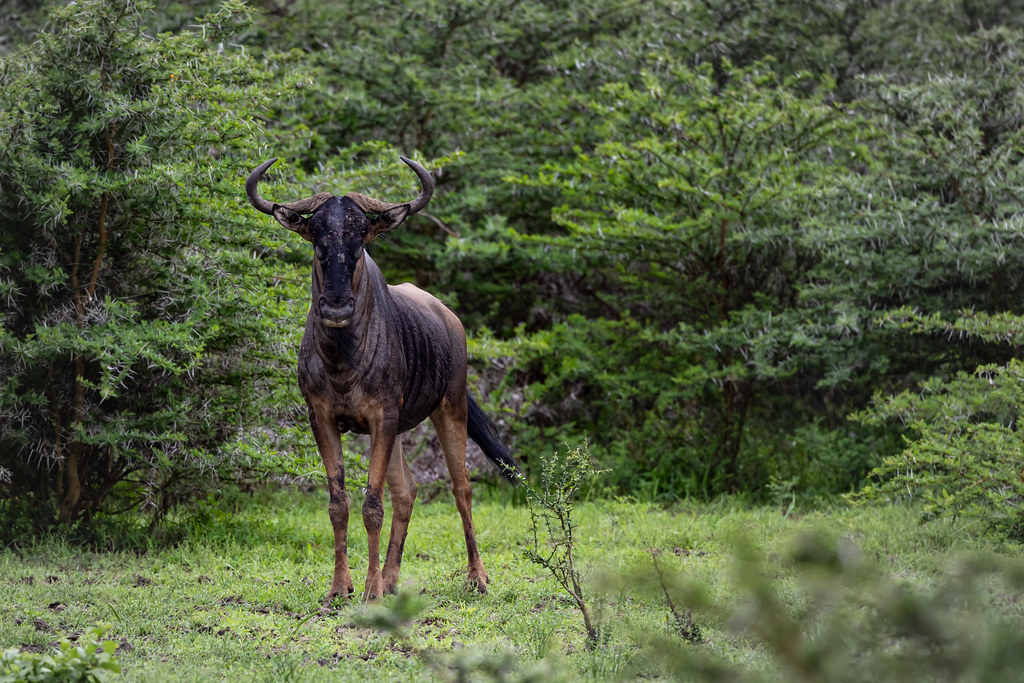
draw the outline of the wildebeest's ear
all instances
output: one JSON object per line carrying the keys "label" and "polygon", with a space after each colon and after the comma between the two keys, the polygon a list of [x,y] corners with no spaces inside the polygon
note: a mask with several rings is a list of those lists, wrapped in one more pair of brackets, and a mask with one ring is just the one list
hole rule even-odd
{"label": "wildebeest's ear", "polygon": [[273,209],[273,214],[276,220],[284,227],[297,233],[307,241],[312,241],[308,226],[308,220],[294,211],[285,207],[276,204]]}
{"label": "wildebeest's ear", "polygon": [[403,204],[379,214],[377,218],[370,221],[367,241],[400,225],[407,217],[410,211],[410,206],[407,204]]}

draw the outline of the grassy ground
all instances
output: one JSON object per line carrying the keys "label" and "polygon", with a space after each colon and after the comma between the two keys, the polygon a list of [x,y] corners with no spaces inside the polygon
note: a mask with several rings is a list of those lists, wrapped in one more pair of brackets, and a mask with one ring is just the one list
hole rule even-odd
{"label": "grassy ground", "polygon": [[[953,524],[920,526],[913,511],[899,508],[845,509],[799,516],[768,508],[750,509],[731,503],[663,510],[642,504],[604,501],[579,505],[578,553],[598,585],[607,640],[597,649],[586,648],[579,615],[550,576],[523,557],[529,538],[529,510],[482,495],[474,507],[480,549],[490,576],[490,592],[483,596],[468,591],[463,582],[464,548],[457,512],[445,499],[416,507],[406,549],[402,583],[422,594],[428,604],[403,638],[357,625],[361,607],[354,599],[323,616],[317,612],[330,578],[331,542],[325,495],[280,491],[243,499],[236,510],[213,509],[206,523],[193,525],[183,543],[142,553],[86,551],[56,539],[0,551],[0,648],[44,649],[62,636],[80,633],[98,621],[114,625],[108,636],[121,644],[116,657],[124,668],[123,680],[411,680],[438,676],[417,653],[426,651],[466,657],[514,651],[521,670],[574,679],[603,679],[636,674],[648,634],[669,634],[675,621],[660,599],[631,591],[651,572],[651,548],[655,549],[662,572],[693,578],[725,603],[731,599],[731,537],[740,532],[768,560],[785,553],[793,533],[812,528],[853,539],[883,574],[926,587],[941,577],[959,553],[997,550],[1014,555],[1018,550],[998,549]],[[708,617],[701,627],[700,644],[679,641],[680,648],[703,648],[740,667],[771,668],[763,647],[729,634],[725,624]],[[804,596],[798,575],[774,564],[770,579],[782,601],[799,609]],[[358,594],[365,571],[365,536],[357,513],[350,527],[350,557]],[[986,604],[998,614],[1020,618],[1015,595],[998,595]]]}

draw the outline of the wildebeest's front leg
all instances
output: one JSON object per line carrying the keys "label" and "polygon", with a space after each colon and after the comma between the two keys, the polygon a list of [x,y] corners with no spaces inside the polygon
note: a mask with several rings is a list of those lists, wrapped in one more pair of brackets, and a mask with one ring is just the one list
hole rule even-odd
{"label": "wildebeest's front leg", "polygon": [[309,405],[309,416],[311,427],[324,465],[328,483],[329,501],[328,509],[333,531],[335,561],[332,583],[323,604],[323,608],[328,608],[333,599],[338,595],[348,595],[354,592],[348,564],[347,549],[347,530],[349,514],[349,502],[345,484],[344,460],[339,431],[334,421],[325,415],[318,416],[311,404]]}
{"label": "wildebeest's front leg", "polygon": [[392,502],[393,514],[391,530],[382,576],[383,580],[383,590],[391,595],[396,592],[403,552],[409,524],[417,493],[417,487],[404,456],[400,437],[396,437],[395,444],[387,472],[387,484]]}
{"label": "wildebeest's front leg", "polygon": [[364,591],[364,601],[377,600],[383,593],[383,581],[380,569],[380,538],[383,522],[383,509],[382,496],[386,475],[397,434],[397,414],[393,415],[383,415],[371,421],[371,447],[367,478],[367,490],[362,509],[363,520],[368,539],[368,564],[367,575]]}
{"label": "wildebeest's front leg", "polygon": [[430,417],[434,425],[442,447],[452,484],[452,490],[463,525],[468,557],[468,580],[482,593],[487,593],[487,576],[477,546],[472,515],[472,497],[468,469],[466,465],[467,425],[467,405],[464,392],[460,401],[453,403],[446,398]]}

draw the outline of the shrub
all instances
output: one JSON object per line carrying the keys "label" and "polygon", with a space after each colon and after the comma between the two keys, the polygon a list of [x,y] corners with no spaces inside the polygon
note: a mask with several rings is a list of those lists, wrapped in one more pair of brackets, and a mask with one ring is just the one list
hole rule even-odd
{"label": "shrub", "polygon": [[[981,556],[960,561],[928,587],[915,586],[881,572],[852,540],[810,532],[796,538],[783,558],[762,554],[744,539],[733,543],[733,571],[726,587],[715,590],[678,572],[667,577],[648,575],[649,595],[656,600],[666,593],[673,604],[692,611],[703,626],[717,630],[715,642],[692,643],[679,633],[660,633],[647,640],[646,658],[675,680],[714,681],[858,681],[1013,680],[1024,661],[1024,645],[1014,616],[991,609],[992,593],[1004,590],[1016,595],[1024,575],[1020,562]],[[755,668],[722,653],[722,640],[736,639],[764,653],[767,666]],[[776,580],[782,574],[793,577],[792,589]]]}
{"label": "shrub", "polygon": [[573,448],[566,444],[565,449],[541,460],[537,467],[540,485],[535,487],[521,472],[518,476],[525,490],[531,518],[532,542],[525,554],[531,561],[547,570],[567,594],[582,616],[589,646],[594,649],[599,645],[603,627],[595,616],[593,601],[584,585],[584,572],[579,563],[576,541],[577,522],[573,514],[575,503],[582,487],[596,475],[595,464],[587,444]]}
{"label": "shrub", "polygon": [[100,683],[108,679],[111,674],[121,673],[121,668],[114,656],[117,644],[109,640],[103,640],[103,636],[109,629],[110,625],[97,625],[92,628],[73,645],[67,638],[61,639],[58,652],[40,653],[24,653],[14,649],[5,650],[0,657],[0,683],[26,683],[37,682],[58,683]]}
{"label": "shrub", "polygon": [[1024,407],[1024,363],[1015,359],[1003,366],[990,365],[978,368],[974,373],[960,373],[947,380],[935,378],[925,382],[914,392],[908,391],[885,398],[880,397],[872,409],[860,415],[860,419],[870,422],[897,420],[909,427],[902,452],[885,458],[871,473],[873,481],[852,498],[859,500],[919,501],[925,518],[942,516],[961,517],[977,521],[997,534],[1017,540],[1024,540],[1024,478],[1024,456],[1019,425]]}
{"label": "shrub", "polygon": [[258,146],[261,133],[249,116],[280,90],[253,59],[230,47],[230,35],[248,21],[248,9],[232,0],[190,32],[149,36],[141,22],[146,5],[126,0],[84,0],[53,11],[46,31],[0,63],[0,377],[0,483],[12,506],[31,500],[36,525],[71,525],[96,513],[147,508],[156,520],[172,506],[204,489],[220,473],[235,473],[247,467],[244,459],[232,459],[226,448],[261,410],[255,399],[282,380],[282,348],[272,321],[279,307],[267,286],[275,280],[260,257],[260,240],[242,211],[240,172],[249,166],[245,152]]}

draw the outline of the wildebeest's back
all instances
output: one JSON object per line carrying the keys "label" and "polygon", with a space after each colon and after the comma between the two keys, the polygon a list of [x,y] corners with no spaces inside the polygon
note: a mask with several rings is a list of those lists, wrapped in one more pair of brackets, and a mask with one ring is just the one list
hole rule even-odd
{"label": "wildebeest's back", "polygon": [[439,404],[454,380],[458,384],[458,378],[452,378],[453,368],[465,366],[465,333],[457,317],[440,301],[411,284],[406,283],[388,288],[398,313],[397,320],[406,362],[406,380],[403,389],[403,403],[399,424],[399,431],[411,429],[429,416]]}

